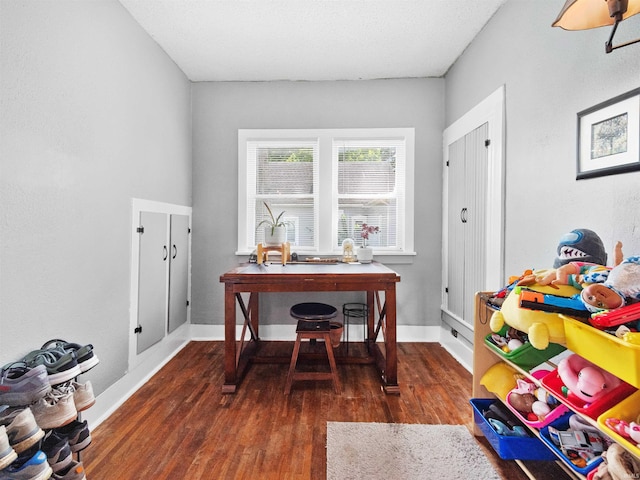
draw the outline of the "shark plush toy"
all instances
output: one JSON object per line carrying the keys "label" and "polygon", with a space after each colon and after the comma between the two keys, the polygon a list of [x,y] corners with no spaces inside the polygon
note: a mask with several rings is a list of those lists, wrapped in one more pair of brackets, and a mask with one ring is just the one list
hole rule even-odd
{"label": "shark plush toy", "polygon": [[561,237],[557,250],[557,256],[554,261],[553,267],[556,268],[571,262],[582,262],[591,263],[599,265],[606,265],[607,259],[607,254],[602,241],[596,233],[588,229],[575,229]]}

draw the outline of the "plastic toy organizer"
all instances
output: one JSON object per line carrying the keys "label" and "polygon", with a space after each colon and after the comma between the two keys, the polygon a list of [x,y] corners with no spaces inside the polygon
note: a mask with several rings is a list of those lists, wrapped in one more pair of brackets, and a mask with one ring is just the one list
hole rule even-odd
{"label": "plastic toy organizer", "polygon": [[[491,331],[487,320],[495,310],[487,301],[492,292],[481,292],[476,295],[474,333],[475,344],[479,346],[474,351],[473,390],[474,432],[485,435],[500,457],[506,460],[522,460],[524,456],[520,450],[523,446],[521,442],[531,440],[526,438],[506,437],[498,435],[482,415],[482,409],[494,402],[504,403],[536,437],[535,438],[553,457],[545,456],[545,460],[560,460],[576,478],[591,478],[602,460],[595,458],[582,468],[565,456],[560,448],[554,444],[548,432],[549,425],[560,430],[569,429],[568,420],[574,412],[599,430],[603,438],[608,436],[640,460],[640,448],[607,427],[604,422],[609,417],[638,423],[640,412],[640,366],[640,345],[620,339],[611,334],[591,326],[588,321],[563,316],[566,340],[558,352],[537,351],[529,344],[507,353],[491,340]],[[578,399],[574,396],[568,397],[556,369],[558,361],[572,353],[576,353],[626,382],[598,401],[590,404],[571,402]],[[529,421],[512,408],[508,399],[512,389],[517,388],[515,378],[519,375],[546,390],[563,404],[564,409],[550,412],[540,423]],[[492,398],[479,398],[489,394]],[[503,359],[496,364],[496,358]]]}
{"label": "plastic toy organizer", "polygon": [[609,333],[597,329],[588,324],[566,316],[563,316],[567,348],[635,387],[640,389],[640,345],[629,343]]}
{"label": "plastic toy organizer", "polygon": [[487,410],[492,403],[500,401],[493,399],[485,399],[475,398],[470,400],[474,414],[474,422],[481,430],[491,445],[501,458],[507,460],[544,460],[551,461],[557,459],[553,452],[549,450],[541,440],[534,436],[523,437],[502,435],[498,434],[484,416],[483,411]]}

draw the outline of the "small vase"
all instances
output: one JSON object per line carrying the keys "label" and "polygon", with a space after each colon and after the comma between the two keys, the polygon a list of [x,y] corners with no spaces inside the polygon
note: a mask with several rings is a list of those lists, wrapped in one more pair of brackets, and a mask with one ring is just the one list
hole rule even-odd
{"label": "small vase", "polygon": [[357,258],[360,263],[371,263],[371,262],[373,258],[373,251],[371,247],[359,247],[357,253]]}
{"label": "small vase", "polygon": [[286,226],[280,226],[273,228],[273,235],[272,232],[272,227],[268,226],[264,230],[264,241],[265,245],[270,246],[279,246],[283,244],[286,240],[287,233],[286,230]]}

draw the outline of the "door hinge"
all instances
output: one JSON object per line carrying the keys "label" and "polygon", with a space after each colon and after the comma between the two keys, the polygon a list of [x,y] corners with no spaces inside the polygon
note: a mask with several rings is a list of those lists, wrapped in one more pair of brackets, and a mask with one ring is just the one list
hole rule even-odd
{"label": "door hinge", "polygon": [[189,307],[190,303],[188,299],[186,302],[186,306]]}
{"label": "door hinge", "polygon": [[188,234],[191,234],[192,233],[192,229],[190,228],[188,228]]}
{"label": "door hinge", "polygon": [[486,139],[484,143],[485,147],[487,147],[491,144],[491,140],[490,139]]}
{"label": "door hinge", "polygon": [[134,333],[137,334],[142,332],[142,327],[143,326],[139,325],[134,329]]}
{"label": "door hinge", "polygon": [[446,163],[446,167],[450,166],[449,165],[449,161],[447,159]]}
{"label": "door hinge", "polygon": [[137,226],[136,232],[138,233],[142,233],[140,234],[144,233],[144,227],[142,226],[138,227]]}
{"label": "door hinge", "polygon": [[445,287],[445,293],[448,293],[449,292],[448,287]]}

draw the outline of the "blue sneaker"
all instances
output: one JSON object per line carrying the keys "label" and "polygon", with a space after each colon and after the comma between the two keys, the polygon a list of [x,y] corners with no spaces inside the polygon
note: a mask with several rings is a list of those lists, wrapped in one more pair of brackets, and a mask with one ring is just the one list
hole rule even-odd
{"label": "blue sneaker", "polygon": [[25,458],[19,458],[12,464],[6,468],[0,471],[0,480],[44,480],[48,479],[52,476],[53,471],[47,461],[46,455],[41,451],[37,451],[33,456]]}

